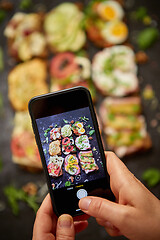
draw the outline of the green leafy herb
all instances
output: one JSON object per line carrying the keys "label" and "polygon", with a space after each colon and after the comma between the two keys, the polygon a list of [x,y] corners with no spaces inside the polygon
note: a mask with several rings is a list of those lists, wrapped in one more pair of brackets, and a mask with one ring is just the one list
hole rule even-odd
{"label": "green leafy herb", "polygon": [[46,142],[48,145],[49,140],[47,136],[46,138]]}
{"label": "green leafy herb", "polygon": [[0,23],[5,19],[6,15],[6,11],[2,9],[0,9]]}
{"label": "green leafy herb", "polygon": [[160,181],[160,170],[156,168],[150,168],[148,169],[143,172],[142,179],[148,183],[146,184],[150,187],[153,187],[159,183]]}
{"label": "green leafy herb", "polygon": [[21,189],[18,189],[13,186],[9,185],[4,188],[4,192],[5,194],[8,199],[8,201],[14,215],[18,215],[19,211],[18,201],[23,201],[27,203],[29,207],[31,207],[35,212],[37,211],[39,206],[38,205],[36,202],[36,196],[30,196]]}
{"label": "green leafy herb", "polygon": [[56,128],[58,125],[56,123],[54,127]]}
{"label": "green leafy herb", "polygon": [[48,150],[44,149],[44,153],[46,156],[47,152],[47,151]]}
{"label": "green leafy herb", "polygon": [[46,133],[47,133],[52,129],[50,128],[49,128],[44,131]]}
{"label": "green leafy herb", "polygon": [[108,114],[108,119],[111,121],[115,120],[115,115],[111,113]]}
{"label": "green leafy herb", "polygon": [[143,6],[140,6],[136,11],[132,12],[132,17],[136,20],[143,20],[147,15],[147,8]]}
{"label": "green leafy herb", "polygon": [[19,6],[21,10],[27,10],[31,8],[32,6],[32,0],[23,0],[21,1]]}
{"label": "green leafy herb", "polygon": [[2,171],[3,167],[2,157],[0,155],[0,173]]}
{"label": "green leafy herb", "polygon": [[136,121],[136,117],[133,115],[128,115],[128,119],[132,122],[135,122]]}
{"label": "green leafy herb", "polygon": [[84,50],[80,50],[75,53],[77,55],[75,56],[83,57],[87,57],[86,51]]}
{"label": "green leafy herb", "polygon": [[86,127],[86,128],[90,128],[92,126],[89,125],[87,126]]}
{"label": "green leafy herb", "polygon": [[65,184],[66,187],[71,186],[71,182],[70,181],[66,181]]}
{"label": "green leafy herb", "polygon": [[85,117],[81,117],[79,118],[83,121],[88,121],[90,119],[88,118],[84,116]]}
{"label": "green leafy herb", "polygon": [[64,123],[68,123],[68,121],[64,119],[63,118]]}
{"label": "green leafy herb", "polygon": [[137,38],[137,42],[140,49],[146,49],[150,47],[158,38],[159,37],[159,33],[158,29],[151,27],[149,27],[140,32]]}
{"label": "green leafy herb", "polygon": [[2,47],[0,47],[0,71],[3,71],[4,67],[4,65],[3,52]]}
{"label": "green leafy herb", "polygon": [[94,134],[95,130],[90,130],[89,133],[90,136]]}
{"label": "green leafy herb", "polygon": [[47,132],[45,132],[44,135],[44,137],[47,137]]}

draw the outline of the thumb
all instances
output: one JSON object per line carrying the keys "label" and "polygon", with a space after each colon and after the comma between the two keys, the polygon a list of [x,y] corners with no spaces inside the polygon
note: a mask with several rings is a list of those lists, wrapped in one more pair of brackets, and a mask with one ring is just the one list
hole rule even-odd
{"label": "thumb", "polygon": [[112,202],[108,200],[102,198],[89,196],[89,197],[82,198],[79,202],[79,206],[81,210],[87,214],[96,218],[103,219],[101,220],[107,221],[114,225],[115,227],[120,228],[121,226],[121,224],[125,224],[125,218],[128,214],[130,210],[130,207]]}
{"label": "thumb", "polygon": [[75,232],[74,228],[73,219],[70,215],[64,214],[65,215],[61,215],[58,220],[57,224],[56,235],[56,240],[74,240],[75,238]]}

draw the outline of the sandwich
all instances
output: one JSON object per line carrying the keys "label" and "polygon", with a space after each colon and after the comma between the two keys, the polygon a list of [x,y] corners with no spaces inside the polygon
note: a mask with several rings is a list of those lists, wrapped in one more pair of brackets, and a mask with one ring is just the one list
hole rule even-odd
{"label": "sandwich", "polygon": [[80,151],[78,155],[80,162],[82,170],[87,174],[91,172],[96,171],[99,169],[96,163],[95,164],[95,159],[94,159],[92,151]]}
{"label": "sandwich", "polygon": [[69,173],[71,175],[78,175],[80,172],[80,168],[78,164],[78,160],[76,156],[77,155],[69,155],[65,157],[65,171]]}
{"label": "sandwich", "polygon": [[62,167],[64,159],[63,157],[60,157],[56,155],[55,156],[51,156],[47,165],[48,171],[50,176],[54,177],[58,177],[62,175],[63,174],[62,171]]}

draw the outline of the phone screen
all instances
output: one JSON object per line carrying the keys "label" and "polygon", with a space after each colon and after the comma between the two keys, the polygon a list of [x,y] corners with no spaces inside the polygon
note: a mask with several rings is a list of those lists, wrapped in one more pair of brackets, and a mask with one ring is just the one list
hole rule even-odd
{"label": "phone screen", "polygon": [[[109,177],[106,171],[105,159],[96,121],[95,122],[92,106],[89,100],[81,89],[83,94],[81,94],[82,100],[78,99],[78,94],[74,96],[75,103],[77,97],[77,105],[69,104],[63,103],[62,99],[65,100],[64,96],[57,99],[50,99],[46,105],[42,99],[40,104],[37,105],[36,110],[41,105],[44,111],[45,107],[49,109],[53,108],[51,104],[57,103],[58,108],[54,107],[54,111],[46,110],[45,114],[37,113],[35,118],[37,133],[38,131],[38,140],[41,150],[41,157],[43,154],[43,165],[45,168],[49,184],[50,193],[59,216],[61,213],[68,213],[74,216],[82,213],[78,206],[78,201],[83,197],[90,195],[94,195],[104,197],[113,200],[113,196],[111,193],[109,183]],[[73,96],[73,92],[68,95],[67,99],[69,102],[69,97]],[[61,102],[55,101],[61,98]]]}

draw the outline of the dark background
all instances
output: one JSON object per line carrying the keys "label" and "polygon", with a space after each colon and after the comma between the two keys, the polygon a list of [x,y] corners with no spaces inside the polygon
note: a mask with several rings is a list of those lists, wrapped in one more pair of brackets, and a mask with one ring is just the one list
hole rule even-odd
{"label": "dark background", "polygon": [[[15,217],[12,213],[3,192],[4,187],[10,184],[13,184],[19,188],[30,181],[32,181],[40,185],[46,182],[45,181],[43,173],[35,174],[28,173],[12,163],[11,159],[10,144],[10,138],[13,126],[13,122],[14,112],[11,107],[7,95],[8,90],[7,87],[7,75],[14,65],[7,54],[7,47],[6,40],[3,34],[4,27],[13,14],[13,10],[0,25],[0,43],[5,53],[4,57],[5,63],[5,70],[0,73],[0,92],[3,97],[3,108],[0,115],[0,153],[3,163],[3,168],[0,174],[0,236],[1,240],[11,239],[14,240],[21,239],[26,240],[31,239],[33,223],[35,218],[34,212],[23,203],[19,203],[20,209],[20,213],[18,217]],[[160,93],[160,69],[159,65],[160,59],[160,41],[157,41],[154,45],[146,51],[149,57],[149,62],[139,67],[139,75],[141,92],[147,84],[151,84],[155,92],[155,99],[151,101],[147,101],[142,99],[143,103],[144,114],[146,118],[148,130],[152,138],[153,146],[152,150],[146,153],[140,154],[124,159],[124,162],[137,178],[141,180],[141,178],[143,171],[150,167],[156,167],[160,168],[160,120],[158,120],[158,126],[154,127],[151,126],[151,121],[157,118],[157,113],[160,113],[160,108],[159,104],[160,98],[159,91]],[[147,7],[149,14],[159,21],[157,18],[160,14],[160,2],[156,0],[126,0],[128,20],[128,24],[130,32],[130,39],[137,51],[137,47],[135,44],[135,37],[137,32],[144,28],[144,25],[139,22],[132,21],[129,17],[129,13],[138,7],[143,5]],[[92,217],[89,221],[89,227],[84,231],[76,236],[77,240],[85,239],[100,240],[106,239],[111,240],[113,238],[108,235],[103,228],[99,227]],[[43,1],[32,1],[36,4],[40,2],[46,5],[47,10],[49,10],[54,6],[62,1],[47,0]],[[160,184],[150,190],[158,197],[160,197]],[[91,58],[97,50],[91,43],[89,50],[89,54]],[[12,1],[14,4],[14,9],[16,12],[20,1]],[[124,237],[118,237],[114,239],[125,239]],[[89,1],[82,1],[83,3],[87,3]]]}

